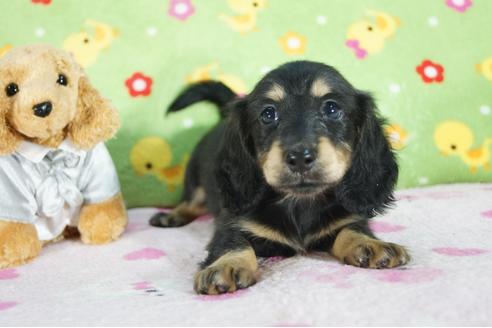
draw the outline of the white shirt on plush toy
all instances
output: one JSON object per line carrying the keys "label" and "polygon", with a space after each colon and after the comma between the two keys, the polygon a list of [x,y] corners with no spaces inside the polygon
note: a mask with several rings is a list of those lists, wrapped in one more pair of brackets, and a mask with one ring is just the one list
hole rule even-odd
{"label": "white shirt on plush toy", "polygon": [[[67,225],[77,226],[79,213],[82,204],[99,203],[114,197],[120,190],[118,178],[111,158],[104,144],[100,143],[88,151],[77,149],[68,138],[56,149],[49,148],[25,141],[21,142],[13,154],[0,157],[0,218],[35,224],[39,240],[51,240],[61,234]],[[19,221],[18,218],[25,218],[25,221]]]}

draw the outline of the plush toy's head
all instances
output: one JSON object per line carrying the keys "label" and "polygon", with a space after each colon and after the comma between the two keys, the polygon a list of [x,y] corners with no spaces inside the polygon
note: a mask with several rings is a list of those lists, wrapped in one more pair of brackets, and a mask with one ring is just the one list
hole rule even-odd
{"label": "plush toy's head", "polygon": [[49,146],[55,147],[67,137],[77,146],[82,149],[89,149],[99,142],[103,141],[113,136],[119,126],[118,113],[112,107],[108,101],[102,98],[99,94],[90,84],[81,67],[74,60],[70,54],[47,45],[33,45],[14,49],[7,53],[0,61],[0,154],[7,154],[13,152],[21,140],[25,140]]}

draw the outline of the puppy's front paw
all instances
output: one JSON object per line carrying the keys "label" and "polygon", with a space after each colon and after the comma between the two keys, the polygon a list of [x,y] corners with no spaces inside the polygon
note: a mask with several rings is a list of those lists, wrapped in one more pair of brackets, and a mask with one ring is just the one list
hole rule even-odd
{"label": "puppy's front paw", "polygon": [[342,262],[359,267],[380,269],[385,268],[391,268],[406,264],[410,260],[410,256],[405,248],[399,245],[378,240],[370,237],[360,232],[351,231],[350,229],[343,229],[338,235],[333,245],[331,253]]}
{"label": "puppy's front paw", "polygon": [[233,292],[239,289],[247,288],[256,282],[255,272],[253,270],[233,264],[223,264],[219,265],[210,266],[196,273],[194,281],[194,288],[197,293],[202,294],[216,295],[229,292]]}
{"label": "puppy's front paw", "polygon": [[392,268],[406,264],[411,259],[405,248],[399,245],[393,243],[389,243],[373,239],[370,239],[359,244],[354,244],[352,247],[343,258],[344,263],[365,268],[374,268],[378,269],[387,268]]}

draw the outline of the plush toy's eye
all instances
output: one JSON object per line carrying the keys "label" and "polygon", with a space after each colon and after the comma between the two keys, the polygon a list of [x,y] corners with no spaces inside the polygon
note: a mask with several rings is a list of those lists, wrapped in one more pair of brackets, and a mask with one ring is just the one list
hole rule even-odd
{"label": "plush toy's eye", "polygon": [[68,85],[68,81],[67,77],[63,74],[59,74],[58,78],[56,82],[61,85],[66,86]]}
{"label": "plush toy's eye", "polygon": [[6,94],[8,97],[12,97],[13,96],[19,92],[19,88],[17,84],[13,83],[11,83],[7,85],[5,89]]}
{"label": "plush toy's eye", "polygon": [[339,119],[341,118],[343,113],[342,112],[339,105],[334,101],[332,100],[327,100],[323,105],[323,110],[326,116],[331,119]]}
{"label": "plush toy's eye", "polygon": [[263,110],[261,114],[261,119],[262,123],[267,125],[272,123],[278,120],[278,115],[276,110],[274,106],[270,105],[267,105]]}

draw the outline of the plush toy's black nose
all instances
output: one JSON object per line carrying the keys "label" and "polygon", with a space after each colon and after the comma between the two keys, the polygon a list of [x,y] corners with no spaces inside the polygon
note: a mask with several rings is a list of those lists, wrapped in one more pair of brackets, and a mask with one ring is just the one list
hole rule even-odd
{"label": "plush toy's black nose", "polygon": [[294,151],[289,151],[286,155],[285,160],[287,164],[291,171],[299,173],[303,173],[309,171],[314,165],[316,158],[314,151],[310,149],[304,149],[300,150]]}
{"label": "plush toy's black nose", "polygon": [[45,117],[49,115],[51,113],[52,109],[52,103],[50,102],[44,102],[33,106],[34,114],[35,115],[39,117]]}

